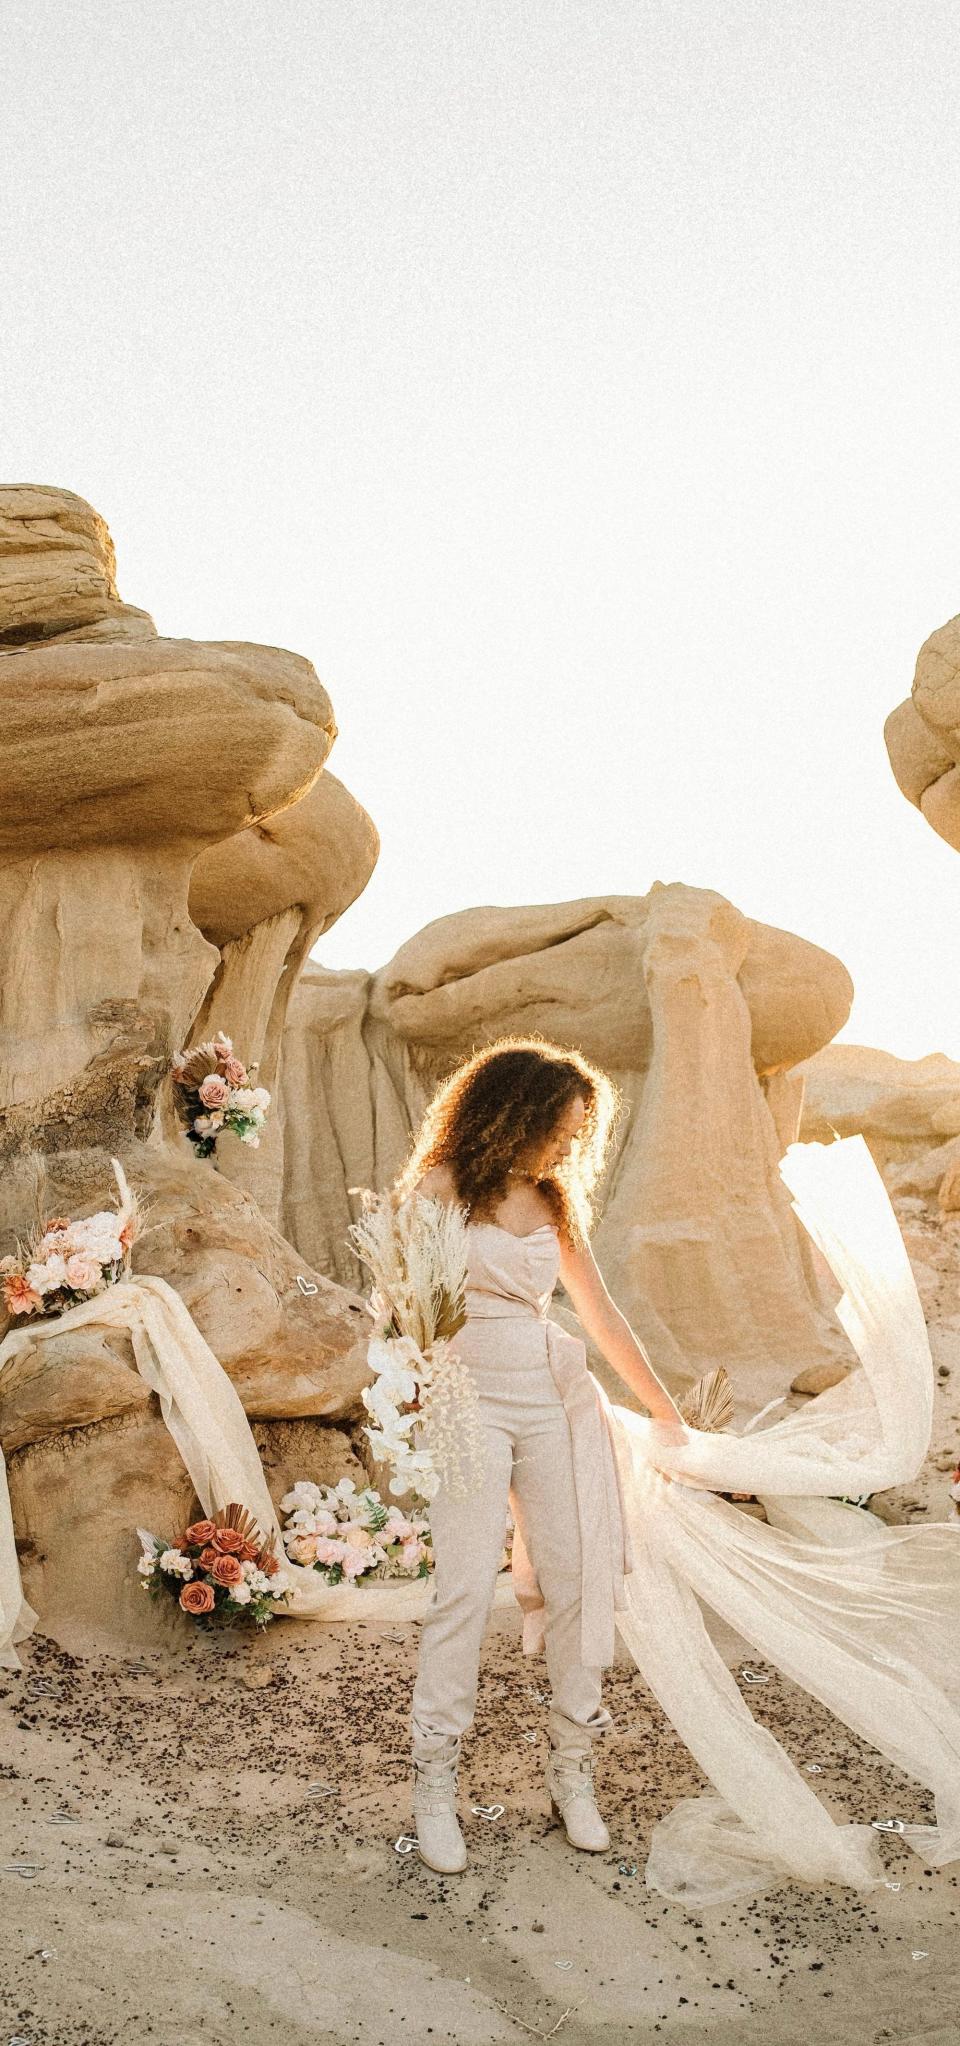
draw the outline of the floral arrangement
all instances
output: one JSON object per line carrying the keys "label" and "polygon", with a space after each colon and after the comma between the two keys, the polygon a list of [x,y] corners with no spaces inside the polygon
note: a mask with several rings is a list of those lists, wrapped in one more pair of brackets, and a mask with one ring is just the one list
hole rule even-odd
{"label": "floral arrangement", "polygon": [[17,1255],[0,1260],[3,1302],[10,1316],[56,1315],[92,1297],[129,1274],[131,1249],[142,1228],[142,1212],[117,1159],[111,1160],[118,1187],[117,1205],[75,1222],[62,1216],[49,1219],[39,1227],[26,1248],[18,1246]]}
{"label": "floral arrangement", "polygon": [[256,1062],[248,1069],[234,1051],[231,1039],[219,1031],[214,1038],[175,1056],[171,1068],[178,1114],[185,1127],[186,1135],[200,1157],[208,1157],[214,1153],[218,1136],[224,1131],[230,1131],[251,1147],[258,1147],[271,1097],[266,1089],[250,1085],[250,1073],[256,1071]]}
{"label": "floral arrangement", "polygon": [[444,1481],[453,1495],[462,1496],[479,1488],[483,1477],[483,1446],[477,1385],[451,1345],[466,1318],[467,1239],[462,1209],[418,1194],[397,1204],[392,1194],[352,1187],[362,1198],[363,1215],[349,1228],[348,1237],[374,1280],[366,1307],[377,1326],[366,1351],[376,1380],[360,1395],[375,1425],[364,1429],[376,1458],[394,1466],[388,1489],[396,1496],[410,1490],[429,1500]]}
{"label": "floral arrangement", "polygon": [[954,1513],[960,1517],[960,1462],[951,1472],[950,1496],[954,1504]]}
{"label": "floral arrangement", "polygon": [[289,1584],[280,1576],[281,1564],[274,1551],[274,1537],[264,1540],[253,1517],[239,1504],[230,1504],[221,1516],[192,1523],[176,1540],[169,1543],[144,1529],[137,1529],[143,1550],[136,1566],[144,1589],[153,1597],[173,1596],[181,1609],[204,1625],[228,1625],[243,1621],[263,1627],[276,1617],[278,1609],[291,1596]]}
{"label": "floral arrangement", "polygon": [[301,1480],[281,1500],[280,1511],[289,1516],[283,1527],[283,1542],[290,1561],[316,1570],[330,1586],[346,1581],[368,1584],[391,1579],[426,1578],[433,1564],[428,1517],[415,1511],[406,1516],[398,1507],[386,1504],[372,1486],[359,1491],[347,1476],[331,1487]]}

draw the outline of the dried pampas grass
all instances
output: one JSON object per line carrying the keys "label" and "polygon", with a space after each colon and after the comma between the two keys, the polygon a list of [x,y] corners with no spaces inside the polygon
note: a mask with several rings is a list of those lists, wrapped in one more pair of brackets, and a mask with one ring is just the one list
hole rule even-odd
{"label": "dried pampas grass", "polygon": [[703,1375],[678,1404],[678,1409],[686,1425],[704,1432],[719,1432],[731,1425],[734,1408],[732,1387],[726,1369],[721,1364]]}
{"label": "dried pampas grass", "polygon": [[372,1305],[382,1305],[387,1320],[380,1334],[410,1336],[423,1352],[437,1341],[450,1339],[466,1321],[467,1243],[464,1209],[415,1193],[395,1208],[388,1194],[377,1195],[367,1188],[352,1188],[347,1191],[362,1195],[363,1213],[347,1232],[361,1261],[372,1274]]}

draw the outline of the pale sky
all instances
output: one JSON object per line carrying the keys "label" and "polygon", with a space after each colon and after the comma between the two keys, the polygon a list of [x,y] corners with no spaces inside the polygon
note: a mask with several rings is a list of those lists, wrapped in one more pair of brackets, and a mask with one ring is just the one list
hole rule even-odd
{"label": "pale sky", "polygon": [[798,932],[842,957],[858,989],[847,1037],[909,1056],[960,1051],[960,861],[896,790],[882,741],[884,715],[909,692],[920,643],[960,607],[960,15],[952,0],[320,0],[163,0],[0,0],[2,480],[63,485],[91,500],[112,527],[123,597],[152,611],[162,634],[282,644],[309,656],[330,691],[340,730],[329,764],[375,819],[383,849],[369,888],[318,948],[326,965],[376,967],[428,920],[472,905],[546,902],[679,880],[721,891],[749,915]]}

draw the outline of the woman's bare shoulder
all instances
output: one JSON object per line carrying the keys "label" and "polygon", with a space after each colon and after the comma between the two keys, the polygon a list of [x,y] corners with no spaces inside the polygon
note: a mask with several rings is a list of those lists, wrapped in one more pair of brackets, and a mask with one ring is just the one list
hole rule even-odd
{"label": "woman's bare shoulder", "polygon": [[441,1163],[428,1168],[416,1184],[414,1191],[431,1198],[438,1198],[450,1201],[456,1199],[456,1189],[451,1168],[447,1163]]}

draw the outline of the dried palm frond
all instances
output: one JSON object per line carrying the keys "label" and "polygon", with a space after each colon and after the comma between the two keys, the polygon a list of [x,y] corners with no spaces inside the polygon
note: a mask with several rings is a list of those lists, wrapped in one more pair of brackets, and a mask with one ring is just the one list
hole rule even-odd
{"label": "dried palm frond", "polygon": [[729,1426],[732,1420],[734,1407],[732,1387],[727,1373],[723,1365],[718,1365],[703,1375],[678,1404],[679,1411],[687,1425],[704,1432],[718,1432]]}
{"label": "dried palm frond", "polygon": [[241,1504],[232,1501],[219,1515],[215,1516],[215,1524],[235,1530],[245,1541],[263,1543],[263,1535],[258,1523],[253,1515]]}
{"label": "dried palm frond", "polygon": [[216,1047],[211,1040],[191,1048],[186,1054],[179,1055],[175,1064],[174,1077],[179,1086],[189,1089],[197,1089],[205,1079],[218,1071],[218,1055]]}

